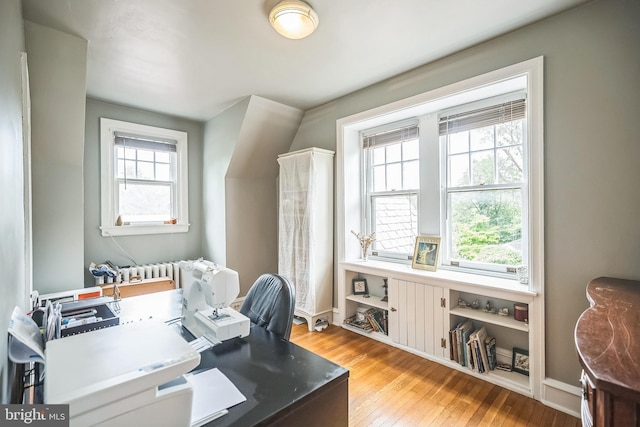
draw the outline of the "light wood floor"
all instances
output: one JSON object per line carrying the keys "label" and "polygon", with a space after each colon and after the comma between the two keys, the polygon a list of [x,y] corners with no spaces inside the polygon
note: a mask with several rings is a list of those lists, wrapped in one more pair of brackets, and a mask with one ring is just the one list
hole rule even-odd
{"label": "light wood floor", "polygon": [[537,427],[558,426],[580,427],[579,419],[548,407],[537,401],[458,371],[368,338],[336,326],[331,326],[320,332],[309,332],[306,325],[293,325],[291,341],[350,370],[349,385],[349,426],[533,426]]}

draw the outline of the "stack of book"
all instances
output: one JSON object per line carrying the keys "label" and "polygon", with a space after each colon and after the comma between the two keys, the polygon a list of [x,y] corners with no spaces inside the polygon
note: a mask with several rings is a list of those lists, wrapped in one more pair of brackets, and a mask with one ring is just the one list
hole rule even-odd
{"label": "stack of book", "polygon": [[371,308],[364,310],[360,309],[358,313],[344,320],[344,323],[362,330],[366,332],[371,332],[373,331],[382,333],[386,335],[388,334],[388,326],[387,312],[384,310],[376,308]]}
{"label": "stack of book", "polygon": [[387,324],[386,311],[381,309],[375,308],[370,308],[364,312],[366,318],[371,325],[374,331],[382,333],[386,335],[387,333]]}
{"label": "stack of book", "polygon": [[474,371],[482,373],[495,369],[497,364],[496,353],[496,341],[494,337],[489,337],[484,326],[475,331],[471,320],[467,319],[459,324],[450,331],[450,359]]}
{"label": "stack of book", "polygon": [[357,315],[354,315],[350,317],[345,319],[344,322],[346,324],[359,329],[366,332],[372,332],[373,330],[372,326],[371,325],[367,319],[361,320],[359,320]]}

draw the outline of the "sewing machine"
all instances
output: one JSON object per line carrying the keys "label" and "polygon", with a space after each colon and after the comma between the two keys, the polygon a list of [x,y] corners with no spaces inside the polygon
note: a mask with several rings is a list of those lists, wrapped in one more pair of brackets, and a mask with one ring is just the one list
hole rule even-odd
{"label": "sewing machine", "polygon": [[205,260],[184,261],[179,264],[183,274],[183,297],[182,324],[197,338],[204,337],[215,344],[236,337],[245,337],[249,335],[250,329],[250,320],[230,307],[229,306],[239,294],[239,281],[237,272]]}

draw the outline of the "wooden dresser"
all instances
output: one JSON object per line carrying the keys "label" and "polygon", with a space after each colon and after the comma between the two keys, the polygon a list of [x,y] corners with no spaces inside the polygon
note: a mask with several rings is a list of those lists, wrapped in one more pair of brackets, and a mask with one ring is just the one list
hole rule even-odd
{"label": "wooden dresser", "polygon": [[583,369],[582,379],[583,389],[581,412],[583,425],[599,427],[612,426],[640,426],[640,281],[601,277],[590,282],[587,287],[587,297],[591,305],[579,318],[575,331],[575,339],[579,360]]}

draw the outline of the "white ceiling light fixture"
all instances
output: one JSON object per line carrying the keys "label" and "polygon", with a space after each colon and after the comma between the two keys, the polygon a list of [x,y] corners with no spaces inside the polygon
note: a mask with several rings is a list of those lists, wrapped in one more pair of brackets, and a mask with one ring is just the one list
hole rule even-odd
{"label": "white ceiling light fixture", "polygon": [[319,21],[318,15],[306,2],[295,0],[285,0],[278,3],[271,11],[269,15],[269,21],[276,31],[283,36],[290,39],[301,39],[310,35],[317,28]]}

